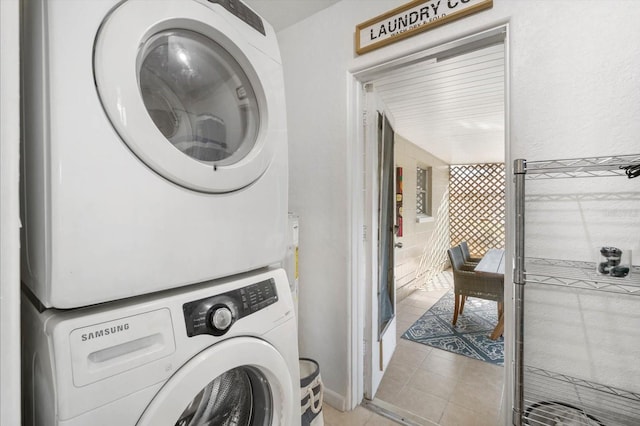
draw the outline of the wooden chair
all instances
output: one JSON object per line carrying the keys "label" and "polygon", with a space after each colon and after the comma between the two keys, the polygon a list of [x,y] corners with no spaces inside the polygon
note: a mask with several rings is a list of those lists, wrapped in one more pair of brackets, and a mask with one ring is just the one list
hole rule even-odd
{"label": "wooden chair", "polygon": [[503,308],[504,278],[476,274],[470,266],[465,264],[462,249],[458,246],[450,248],[447,252],[453,269],[455,302],[452,324],[455,326],[457,322],[458,316],[462,314],[466,297],[470,296],[498,302],[498,310],[499,318]]}

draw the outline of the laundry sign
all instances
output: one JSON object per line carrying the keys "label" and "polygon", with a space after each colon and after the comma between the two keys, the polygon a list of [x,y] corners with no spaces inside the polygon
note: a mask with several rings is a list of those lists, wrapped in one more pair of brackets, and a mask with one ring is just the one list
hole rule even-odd
{"label": "laundry sign", "polygon": [[362,54],[446,23],[492,7],[494,0],[415,0],[411,2],[369,20],[356,26],[356,53]]}

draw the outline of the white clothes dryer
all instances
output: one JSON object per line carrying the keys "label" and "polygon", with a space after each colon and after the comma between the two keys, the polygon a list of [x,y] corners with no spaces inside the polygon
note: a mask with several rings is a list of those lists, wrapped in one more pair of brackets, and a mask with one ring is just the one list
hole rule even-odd
{"label": "white clothes dryer", "polygon": [[300,390],[296,324],[293,306],[285,272],[278,269],[188,287],[95,306],[65,311],[52,309],[41,312],[24,296],[23,323],[23,426],[232,426],[300,425]]}
{"label": "white clothes dryer", "polygon": [[46,307],[72,308],[139,295],[257,269],[280,261],[285,257],[287,228],[287,140],[283,77],[278,44],[273,29],[239,0],[28,0],[24,2],[22,43],[24,140],[23,167],[23,280]]}

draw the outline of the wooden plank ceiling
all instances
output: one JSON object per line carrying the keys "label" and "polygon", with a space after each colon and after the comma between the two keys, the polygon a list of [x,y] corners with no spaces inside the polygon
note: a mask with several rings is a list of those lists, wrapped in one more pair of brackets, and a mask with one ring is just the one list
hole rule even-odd
{"label": "wooden plank ceiling", "polygon": [[391,115],[396,133],[450,164],[492,163],[504,161],[504,120],[505,84],[504,73],[505,67],[504,46],[501,44],[450,57],[432,58],[396,69],[373,81],[374,90],[378,93]]}

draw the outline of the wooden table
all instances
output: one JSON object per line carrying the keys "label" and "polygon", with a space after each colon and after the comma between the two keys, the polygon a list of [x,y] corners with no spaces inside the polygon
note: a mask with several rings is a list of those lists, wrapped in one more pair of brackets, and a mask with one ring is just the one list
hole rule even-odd
{"label": "wooden table", "polygon": [[504,257],[505,251],[502,249],[497,249],[493,248],[488,250],[484,256],[475,268],[475,272],[481,274],[494,275],[499,275],[504,276]]}
{"label": "wooden table", "polygon": [[[504,281],[504,274],[505,264],[504,259],[505,251],[502,249],[489,249],[474,270],[478,274],[499,277]],[[498,302],[498,306],[499,320],[490,337],[493,341],[503,334],[504,327],[503,302]]]}

